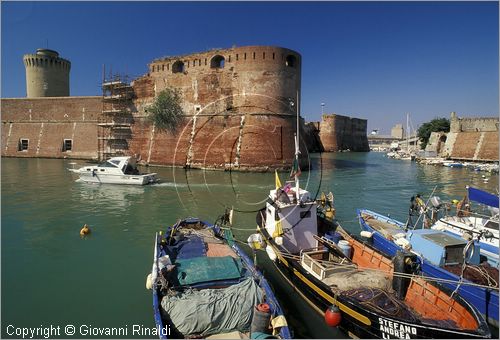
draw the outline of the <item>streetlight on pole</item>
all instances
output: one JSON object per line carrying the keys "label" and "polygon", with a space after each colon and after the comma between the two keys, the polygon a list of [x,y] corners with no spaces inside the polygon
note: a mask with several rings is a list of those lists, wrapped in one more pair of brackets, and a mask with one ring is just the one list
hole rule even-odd
{"label": "streetlight on pole", "polygon": [[322,102],[321,105],[321,112],[323,116],[324,113],[324,109],[325,103]]}

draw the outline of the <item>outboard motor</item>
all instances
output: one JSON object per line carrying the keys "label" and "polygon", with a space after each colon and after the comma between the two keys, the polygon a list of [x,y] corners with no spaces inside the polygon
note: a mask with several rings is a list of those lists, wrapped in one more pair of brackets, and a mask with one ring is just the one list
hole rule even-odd
{"label": "outboard motor", "polygon": [[416,269],[416,255],[407,252],[403,252],[398,250],[396,254],[393,259],[394,269],[394,274],[392,283],[392,287],[395,291],[396,295],[399,299],[404,299],[406,295],[409,284],[411,279],[407,277],[398,276],[397,273],[408,274],[413,274]]}
{"label": "outboard motor", "polygon": [[434,208],[439,209],[441,207],[442,203],[442,202],[439,196],[432,196],[430,200],[430,202]]}

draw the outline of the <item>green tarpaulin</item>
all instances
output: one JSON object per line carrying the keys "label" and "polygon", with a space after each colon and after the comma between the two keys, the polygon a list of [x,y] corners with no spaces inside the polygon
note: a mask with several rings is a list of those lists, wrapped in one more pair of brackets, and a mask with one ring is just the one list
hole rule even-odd
{"label": "green tarpaulin", "polygon": [[240,260],[229,256],[223,257],[199,257],[187,259],[177,259],[175,262],[175,268],[179,285],[189,285],[211,281],[236,279],[241,277],[241,270],[242,266]]}

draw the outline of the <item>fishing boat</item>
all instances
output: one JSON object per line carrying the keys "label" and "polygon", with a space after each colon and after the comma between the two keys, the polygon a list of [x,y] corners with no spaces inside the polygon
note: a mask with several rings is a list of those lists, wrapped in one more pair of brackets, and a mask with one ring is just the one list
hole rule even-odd
{"label": "fishing boat", "polygon": [[404,250],[416,254],[421,273],[428,277],[444,280],[443,285],[449,289],[457,292],[466,300],[476,307],[485,318],[491,326],[498,328],[499,301],[498,296],[498,269],[491,266],[486,262],[481,262],[478,246],[472,240],[466,241],[462,238],[447,231],[423,228],[419,229],[409,229],[407,224],[366,209],[358,209],[357,213],[362,230],[375,248],[391,256],[395,256],[398,251]]}
{"label": "fishing boat", "polygon": [[70,171],[79,175],[79,179],[84,182],[93,183],[119,184],[136,185],[144,185],[157,182],[156,173],[141,174],[137,168],[136,159],[130,156],[124,156],[120,157],[114,157],[109,159],[104,162],[97,165],[87,165],[77,169],[67,169]]}
{"label": "fishing boat", "polygon": [[160,338],[196,338],[219,339],[266,338],[292,338],[282,310],[269,284],[260,271],[254,266],[253,262],[233,240],[231,232],[220,223],[210,224],[197,218],[186,218],[167,228],[165,233],[157,233],[155,237],[153,267],[146,286],[152,289],[154,317]]}
{"label": "fishing boat", "polygon": [[314,200],[308,191],[303,189],[296,190],[287,185],[282,188],[278,179],[277,189],[271,190],[266,205],[257,215],[258,232],[266,244],[266,251],[278,270],[292,287],[319,313],[324,315],[328,325],[339,327],[351,337],[370,338],[486,338],[491,336],[486,321],[475,308],[459,296],[444,288],[438,283],[413,274],[416,269],[416,255],[401,252],[393,259],[347,233],[333,218],[334,211],[331,195],[322,195],[321,200]]}
{"label": "fishing boat", "polygon": [[[499,268],[499,197],[479,189],[468,186],[466,186],[467,193],[463,200],[457,202],[456,214],[450,215],[444,213],[442,217],[439,217],[431,227],[432,229],[441,230],[445,230],[468,240],[473,239],[475,243],[479,245],[480,249],[480,254],[493,266]],[[480,210],[479,208],[473,209],[471,206],[473,202],[480,204],[487,208]]]}
{"label": "fishing boat", "polygon": [[486,338],[491,336],[487,323],[475,308],[459,296],[445,289],[438,283],[412,274],[418,269],[412,264],[417,263],[414,255],[401,253],[393,259],[352,237],[334,220],[335,211],[332,194],[323,195],[317,201],[307,190],[300,188],[299,177],[301,173],[298,160],[299,155],[298,136],[295,134],[295,159],[290,177],[295,179],[282,185],[279,176],[275,172],[275,189],[271,190],[264,208],[258,212],[256,218],[258,235],[265,243],[265,251],[288,283],[319,313],[324,315],[326,323],[331,326],[339,326],[351,337],[374,338]]}

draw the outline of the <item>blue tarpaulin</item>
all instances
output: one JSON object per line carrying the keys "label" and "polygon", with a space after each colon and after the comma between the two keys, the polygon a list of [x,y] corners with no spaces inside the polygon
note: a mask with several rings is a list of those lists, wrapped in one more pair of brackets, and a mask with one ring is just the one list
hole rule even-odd
{"label": "blue tarpaulin", "polygon": [[469,200],[470,200],[487,205],[493,207],[499,208],[499,197],[496,195],[494,195],[476,188],[468,187],[468,194]]}
{"label": "blue tarpaulin", "polygon": [[202,238],[196,235],[190,235],[178,241],[173,246],[169,246],[169,250],[171,253],[171,258],[176,259],[186,259],[198,257],[206,256],[206,247],[204,242]]}

